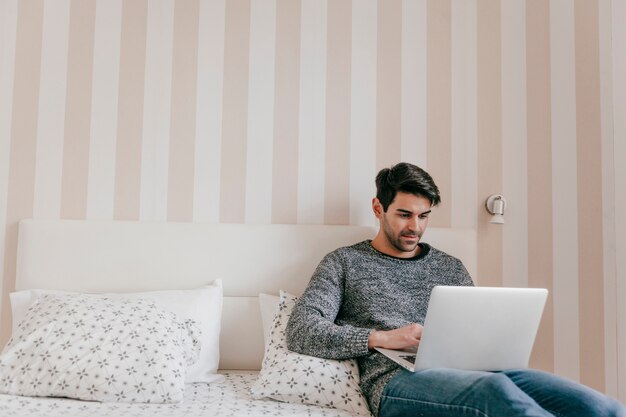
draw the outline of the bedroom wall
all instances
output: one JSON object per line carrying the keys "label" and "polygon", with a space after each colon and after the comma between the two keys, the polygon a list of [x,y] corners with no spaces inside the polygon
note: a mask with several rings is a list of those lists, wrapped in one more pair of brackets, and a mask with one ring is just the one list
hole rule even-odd
{"label": "bedroom wall", "polygon": [[[543,286],[552,290],[532,364],[578,380],[626,400],[626,222],[614,214],[626,212],[626,121],[626,2],[619,0],[500,1],[496,0],[73,0],[0,0],[0,269],[2,289],[2,342],[9,335],[8,294],[14,287],[17,223],[22,217],[201,222],[373,224],[369,208],[376,170],[404,159],[429,169],[441,188],[444,202],[432,216],[431,226],[477,228],[480,270],[476,280],[482,285]],[[490,225],[483,206],[486,196],[498,192],[507,197],[506,225]]]}

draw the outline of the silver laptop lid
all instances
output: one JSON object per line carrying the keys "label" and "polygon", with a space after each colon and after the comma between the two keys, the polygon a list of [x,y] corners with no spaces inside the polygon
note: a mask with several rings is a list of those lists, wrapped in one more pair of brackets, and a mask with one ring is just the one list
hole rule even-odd
{"label": "silver laptop lid", "polygon": [[415,370],[442,367],[472,370],[498,370],[527,367],[534,342],[548,293],[547,289],[525,288],[471,287],[436,286],[432,292],[424,325],[424,331],[415,363]]}

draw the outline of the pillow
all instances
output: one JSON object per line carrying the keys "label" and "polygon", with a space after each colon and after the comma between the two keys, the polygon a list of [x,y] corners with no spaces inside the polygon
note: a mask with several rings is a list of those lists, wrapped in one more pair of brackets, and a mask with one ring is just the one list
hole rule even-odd
{"label": "pillow", "polygon": [[[222,305],[222,281],[218,279],[211,284],[197,289],[187,290],[172,290],[135,293],[105,294],[113,298],[148,298],[154,300],[159,306],[168,311],[175,313],[182,320],[190,319],[196,322],[200,331],[201,350],[198,361],[187,369],[186,383],[200,382],[209,383],[223,379],[222,375],[217,374],[219,362],[219,338],[221,325]],[[10,294],[13,322],[13,328],[16,329],[30,305],[37,299],[45,294],[78,294],[53,290],[25,290],[16,292]]]}
{"label": "pillow", "polygon": [[299,354],[286,349],[285,333],[287,322],[291,313],[297,297],[281,291],[279,308],[274,318],[260,373],[251,390],[252,396],[257,399],[266,397],[285,402],[300,403],[330,407],[344,410],[360,415],[371,416],[366,401],[359,387],[358,368],[355,359],[345,360],[330,360]]}
{"label": "pillow", "polygon": [[195,324],[192,320],[179,321],[175,314],[161,309],[151,300],[139,298],[115,298],[104,296],[72,294],[60,295],[47,294],[38,299],[29,309],[0,356],[0,392],[13,395],[36,396],[57,396],[96,401],[170,403],[183,401],[185,369],[197,359],[200,345]]}
{"label": "pillow", "polygon": [[263,332],[264,343],[266,347],[270,338],[269,335],[274,317],[278,308],[280,300],[280,297],[263,293],[259,293],[259,304],[260,308]]}

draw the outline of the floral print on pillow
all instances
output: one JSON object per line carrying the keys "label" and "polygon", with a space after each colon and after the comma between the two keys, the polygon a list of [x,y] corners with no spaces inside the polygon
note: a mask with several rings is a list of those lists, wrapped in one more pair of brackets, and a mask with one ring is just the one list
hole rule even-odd
{"label": "floral print on pillow", "polygon": [[17,395],[64,397],[96,401],[158,403],[174,403],[183,400],[186,367],[197,361],[200,344],[199,330],[193,320],[179,321],[175,315],[160,308],[150,299],[111,298],[105,296],[73,294],[69,295],[44,295],[31,306],[0,356],[0,393]]}
{"label": "floral print on pillow", "polygon": [[358,367],[354,359],[344,360],[333,360],[318,358],[297,353],[287,350],[285,336],[287,323],[296,301],[297,297],[281,291],[279,307],[274,318],[259,377],[251,389],[253,398],[262,398],[267,397],[275,400],[294,403],[308,404],[336,408],[360,415],[371,416],[366,400],[359,387],[359,378]]}

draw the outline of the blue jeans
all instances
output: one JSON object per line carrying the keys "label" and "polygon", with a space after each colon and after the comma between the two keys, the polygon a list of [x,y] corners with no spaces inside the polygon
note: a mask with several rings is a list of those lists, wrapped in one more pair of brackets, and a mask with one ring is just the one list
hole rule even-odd
{"label": "blue jeans", "polygon": [[403,371],[389,382],[384,389],[379,406],[379,417],[413,416],[428,417],[563,417],[626,417],[626,408],[615,400],[581,384],[541,371],[527,369],[498,372],[482,372],[447,369],[432,369],[416,372]]}

